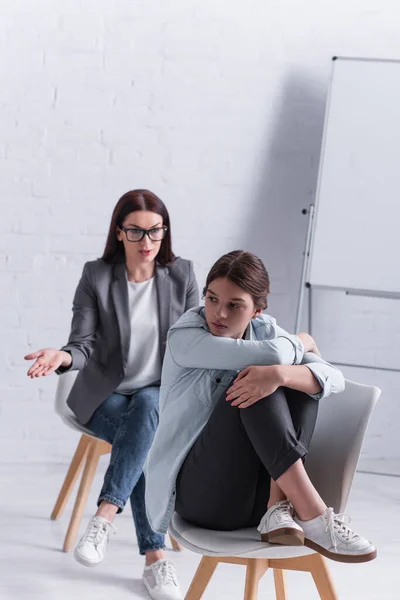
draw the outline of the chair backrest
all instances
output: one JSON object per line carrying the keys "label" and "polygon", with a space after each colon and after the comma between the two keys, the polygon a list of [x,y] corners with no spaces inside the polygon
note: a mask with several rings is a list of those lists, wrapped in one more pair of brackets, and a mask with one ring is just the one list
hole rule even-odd
{"label": "chair backrest", "polygon": [[68,406],[67,404],[67,400],[76,378],[78,371],[68,371],[58,377],[58,381],[55,398],[55,411],[66,425],[75,430],[94,437],[92,433],[78,421],[74,414]]}
{"label": "chair backrest", "polygon": [[381,393],[379,388],[346,380],[346,389],[340,394],[331,396],[321,401],[315,430],[305,465],[308,473],[314,485],[328,506],[334,507],[335,512],[341,512],[345,509],[368,425],[373,409]]}

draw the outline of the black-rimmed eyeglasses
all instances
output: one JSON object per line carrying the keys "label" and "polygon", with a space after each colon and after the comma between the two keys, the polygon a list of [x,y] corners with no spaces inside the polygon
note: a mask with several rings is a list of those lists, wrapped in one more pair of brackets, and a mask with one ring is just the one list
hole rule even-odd
{"label": "black-rimmed eyeglasses", "polygon": [[131,242],[140,242],[146,234],[151,241],[162,241],[167,233],[168,228],[165,226],[158,228],[154,228],[147,230],[139,228],[130,228],[120,227],[120,229],[126,233],[127,240]]}

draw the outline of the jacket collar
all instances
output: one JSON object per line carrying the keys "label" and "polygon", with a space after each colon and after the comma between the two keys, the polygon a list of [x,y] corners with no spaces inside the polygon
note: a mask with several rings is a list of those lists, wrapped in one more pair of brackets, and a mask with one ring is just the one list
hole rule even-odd
{"label": "jacket collar", "polygon": [[172,282],[170,277],[168,268],[160,265],[156,265],[156,284],[158,300],[159,327],[160,337],[160,349],[161,357],[163,358],[168,330],[171,325],[170,316],[172,289]]}
{"label": "jacket collar", "polygon": [[128,290],[125,261],[114,264],[113,271],[113,279],[111,285],[111,291],[117,318],[118,325],[120,336],[122,355],[124,367],[126,366],[129,351],[130,337],[130,324],[128,298]]}

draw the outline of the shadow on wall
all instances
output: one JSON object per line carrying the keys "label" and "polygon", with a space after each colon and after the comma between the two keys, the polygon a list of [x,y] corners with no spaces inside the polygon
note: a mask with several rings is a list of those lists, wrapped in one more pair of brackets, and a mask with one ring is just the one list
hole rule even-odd
{"label": "shadow on wall", "polygon": [[294,72],[289,74],[281,90],[277,95],[272,127],[265,154],[261,157],[253,195],[252,205],[255,209],[248,219],[249,227],[243,237],[243,247],[253,252],[262,258],[270,275],[271,287],[268,310],[282,326],[292,331],[294,327],[308,218],[300,212],[314,202],[317,183],[319,160],[323,130],[327,86],[326,82],[314,81],[302,73]]}

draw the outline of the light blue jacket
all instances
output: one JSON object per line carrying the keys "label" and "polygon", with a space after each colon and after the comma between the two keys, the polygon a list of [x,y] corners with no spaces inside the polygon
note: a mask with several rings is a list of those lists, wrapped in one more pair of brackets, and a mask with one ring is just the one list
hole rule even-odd
{"label": "light blue jacket", "polygon": [[251,322],[246,332],[245,340],[213,336],[208,329],[203,306],[187,311],[169,330],[162,374],[160,397],[160,422],[145,465],[146,487],[146,507],[151,526],[155,531],[166,532],[175,507],[175,487],[176,479],[183,461],[208,420],[215,406],[239,371],[251,365],[304,364],[311,370],[321,386],[322,391],[313,397],[320,399],[344,390],[344,377],[340,371],[313,353],[304,353],[303,344],[297,336],[289,334],[277,325],[275,319],[263,313]]}

